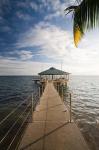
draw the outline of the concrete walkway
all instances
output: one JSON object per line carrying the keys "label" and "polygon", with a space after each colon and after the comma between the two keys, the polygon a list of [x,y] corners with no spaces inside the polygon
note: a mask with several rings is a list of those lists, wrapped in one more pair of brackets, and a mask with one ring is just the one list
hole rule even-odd
{"label": "concrete walkway", "polygon": [[47,83],[45,90],[40,100],[40,105],[37,106],[35,111],[32,117],[33,117],[33,122],[29,124],[26,130],[22,140],[19,146],[19,150],[89,150],[89,149],[83,137],[75,123],[70,123],[68,122],[69,118],[69,114],[68,111],[62,101],[54,87],[52,83]]}

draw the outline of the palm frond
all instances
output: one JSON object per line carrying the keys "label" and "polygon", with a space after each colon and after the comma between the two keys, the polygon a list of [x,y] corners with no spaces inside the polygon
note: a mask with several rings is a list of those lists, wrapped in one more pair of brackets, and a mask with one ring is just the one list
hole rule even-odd
{"label": "palm frond", "polygon": [[81,3],[77,6],[71,6],[65,9],[65,11],[69,11],[72,10],[73,12],[74,23],[73,27],[74,35],[74,41],[76,46],[78,45],[78,41],[79,42],[86,31],[86,30],[96,28],[94,27],[99,26],[99,0],[82,0],[84,1],[78,0]]}

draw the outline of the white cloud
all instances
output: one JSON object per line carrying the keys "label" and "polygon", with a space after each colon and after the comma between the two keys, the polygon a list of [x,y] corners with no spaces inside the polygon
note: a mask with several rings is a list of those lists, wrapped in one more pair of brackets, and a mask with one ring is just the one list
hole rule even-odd
{"label": "white cloud", "polygon": [[[10,58],[15,59],[17,59],[18,56],[20,59],[21,60],[27,60],[25,61],[30,60],[32,59],[34,55],[33,56],[33,52],[32,52],[28,50],[29,51],[25,50],[16,50],[18,51],[14,51],[7,53],[11,56],[13,56]],[[17,54],[17,58],[16,56]]]}
{"label": "white cloud", "polygon": [[[6,58],[2,57],[0,57],[0,75],[35,75],[44,70],[48,69],[48,68],[53,66],[54,67],[58,68],[59,69],[61,68],[61,64],[53,63],[46,63],[30,61],[15,60],[10,57]],[[73,74],[88,75],[99,75],[99,71],[97,71],[98,67],[98,64],[92,63],[93,64],[88,63],[83,64],[82,62],[77,64],[75,61],[73,64],[73,61],[70,65],[66,64],[65,60],[63,61],[63,65],[62,69],[65,71],[69,72]]]}
{"label": "white cloud", "polygon": [[[49,9],[49,6],[51,10],[52,8],[53,12],[54,13],[50,13],[50,14],[45,16],[44,20],[50,20],[56,17],[63,17],[64,19],[65,15],[65,11],[64,13],[65,8],[75,3],[75,0],[65,0],[62,2],[59,0],[49,0],[47,1],[43,0],[45,3],[48,9]],[[68,14],[67,18],[69,16]]]}
{"label": "white cloud", "polygon": [[66,31],[61,29],[61,28],[54,26],[56,25],[51,25],[48,23],[42,22],[40,23],[35,27],[34,27],[29,31],[23,35],[23,38],[19,39],[18,43],[17,44],[17,45],[19,48],[32,46],[36,46],[40,47],[40,51],[38,52],[42,55],[44,55],[50,58],[54,58],[54,60],[56,56],[56,60],[62,58],[60,57],[64,57],[69,53],[67,47],[71,47],[68,45],[70,45],[72,41],[71,42],[72,36]]}
{"label": "white cloud", "polygon": [[48,63],[44,63],[29,61],[25,61],[19,60],[21,61],[15,60],[11,60],[11,58],[8,58],[0,57],[0,75],[35,75],[42,71],[43,70],[47,69],[52,66],[56,67],[56,68],[60,67],[56,64]]}
{"label": "white cloud", "polygon": [[21,60],[28,60],[32,59],[33,55],[31,51],[27,51],[23,50],[21,52],[19,51],[16,53],[20,56]]}
{"label": "white cloud", "polygon": [[37,6],[37,3],[32,1],[26,1],[24,2],[17,2],[17,6],[23,8],[30,9],[31,8],[35,11],[36,11],[40,8],[38,4]]}
{"label": "white cloud", "polygon": [[[62,59],[64,67],[65,70],[75,74],[99,74],[98,66],[99,62],[99,35],[98,37],[96,33],[99,33],[96,31],[93,33],[86,33],[89,34],[85,36],[79,45],[79,48],[75,48],[72,35],[71,32],[69,32],[58,27],[45,22],[41,22],[32,28],[28,32],[23,35],[22,35],[17,44],[17,45],[19,48],[31,46],[35,46],[39,47],[39,54],[44,56],[48,58],[52,58],[59,63],[60,63]],[[96,38],[93,37],[97,36],[96,37]],[[93,36],[90,35],[92,34]],[[96,39],[97,37],[97,41]]]}
{"label": "white cloud", "polygon": [[[30,30],[23,34],[21,34],[16,44],[16,48],[22,48],[22,49],[26,47],[39,47],[39,52],[38,49],[35,55],[40,55],[46,58],[50,58],[54,60],[57,64],[34,62],[32,60],[34,55],[32,51],[27,50],[15,51],[11,54],[10,52],[11,57],[6,58],[0,57],[0,73],[3,74],[22,74],[26,75],[29,74],[33,74],[41,71],[42,65],[44,69],[48,68],[52,66],[59,68],[62,60],[63,64],[63,69],[68,72],[70,72],[74,74],[84,74],[88,75],[89,74],[93,75],[95,74],[99,74],[98,63],[99,65],[99,31],[96,30],[91,32],[86,33],[86,35],[82,40],[79,45],[79,48],[75,48],[74,44],[73,39],[72,33],[63,29],[62,28],[55,25],[51,24],[46,21],[42,21],[31,28]],[[45,16],[45,20],[50,20],[54,17],[60,16],[64,16],[64,9],[70,2],[64,2],[61,4],[60,0],[42,0],[44,7],[45,5],[48,9],[52,9],[49,7],[52,7],[53,11],[53,13],[48,15],[49,16]],[[38,9],[35,3],[30,3],[29,2],[28,7],[30,7],[36,11]],[[29,16],[26,17],[25,15],[19,12],[18,11],[17,16],[22,19],[28,19]],[[14,56],[16,54],[20,59],[21,60],[15,60],[18,58]],[[26,7],[26,4],[22,3],[20,5]],[[75,0],[71,0],[71,3],[74,3]]]}
{"label": "white cloud", "polygon": [[45,16],[44,19],[46,21],[48,21],[56,17],[60,16],[60,12],[58,11],[56,12]]}
{"label": "white cloud", "polygon": [[[29,2],[30,1],[23,2],[19,2],[18,1],[17,6],[20,7],[28,9],[32,8],[34,11],[38,11],[42,12],[45,6],[47,10],[50,11],[51,9],[52,13],[48,14],[45,16],[45,20],[50,20],[55,17],[59,16],[63,17],[65,16],[64,9],[68,6],[75,3],[73,2],[76,0],[64,0],[63,2],[60,0],[41,0],[41,3],[39,4],[36,3],[36,0],[34,3],[33,1]],[[18,16],[23,18],[24,19],[23,15],[19,14],[18,15]]]}

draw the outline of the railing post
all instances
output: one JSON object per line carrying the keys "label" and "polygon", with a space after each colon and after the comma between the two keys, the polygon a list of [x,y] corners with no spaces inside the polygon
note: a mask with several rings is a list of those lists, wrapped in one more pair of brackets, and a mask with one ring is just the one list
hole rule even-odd
{"label": "railing post", "polygon": [[39,105],[40,103],[41,91],[40,86],[38,90],[39,90]]}
{"label": "railing post", "polygon": [[60,85],[58,83],[58,92],[60,95]]}
{"label": "railing post", "polygon": [[72,114],[71,110],[72,108],[71,103],[72,97],[70,92],[70,124],[71,122],[72,116],[71,112]]}
{"label": "railing post", "polygon": [[41,95],[40,88],[39,86],[39,88],[39,100]]}
{"label": "railing post", "polygon": [[64,96],[63,85],[62,86],[62,101],[64,101]]}
{"label": "railing post", "polygon": [[32,98],[31,101],[32,99],[31,103],[32,115],[32,123],[33,121],[33,113],[34,109],[33,106],[34,108],[33,103],[33,92],[32,94]]}
{"label": "railing post", "polygon": [[42,85],[42,95],[43,93],[43,83]]}
{"label": "railing post", "polygon": [[55,83],[55,87],[58,93],[58,87],[57,83]]}

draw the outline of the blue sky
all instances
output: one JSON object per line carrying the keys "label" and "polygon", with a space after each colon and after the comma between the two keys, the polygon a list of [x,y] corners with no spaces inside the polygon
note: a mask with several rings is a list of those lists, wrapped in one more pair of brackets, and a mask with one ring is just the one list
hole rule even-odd
{"label": "blue sky", "polygon": [[52,66],[60,69],[62,61],[63,66],[63,70],[70,72],[73,74],[89,75],[87,74],[95,75],[99,74],[98,68],[99,60],[98,61],[99,55],[99,33],[98,29],[90,32],[87,32],[85,36],[80,43],[78,48],[75,48],[73,40],[73,36],[72,27],[73,23],[72,18],[72,14],[65,17],[64,10],[67,6],[75,3],[75,0],[0,0],[0,75],[31,75],[36,74],[41,71]]}

